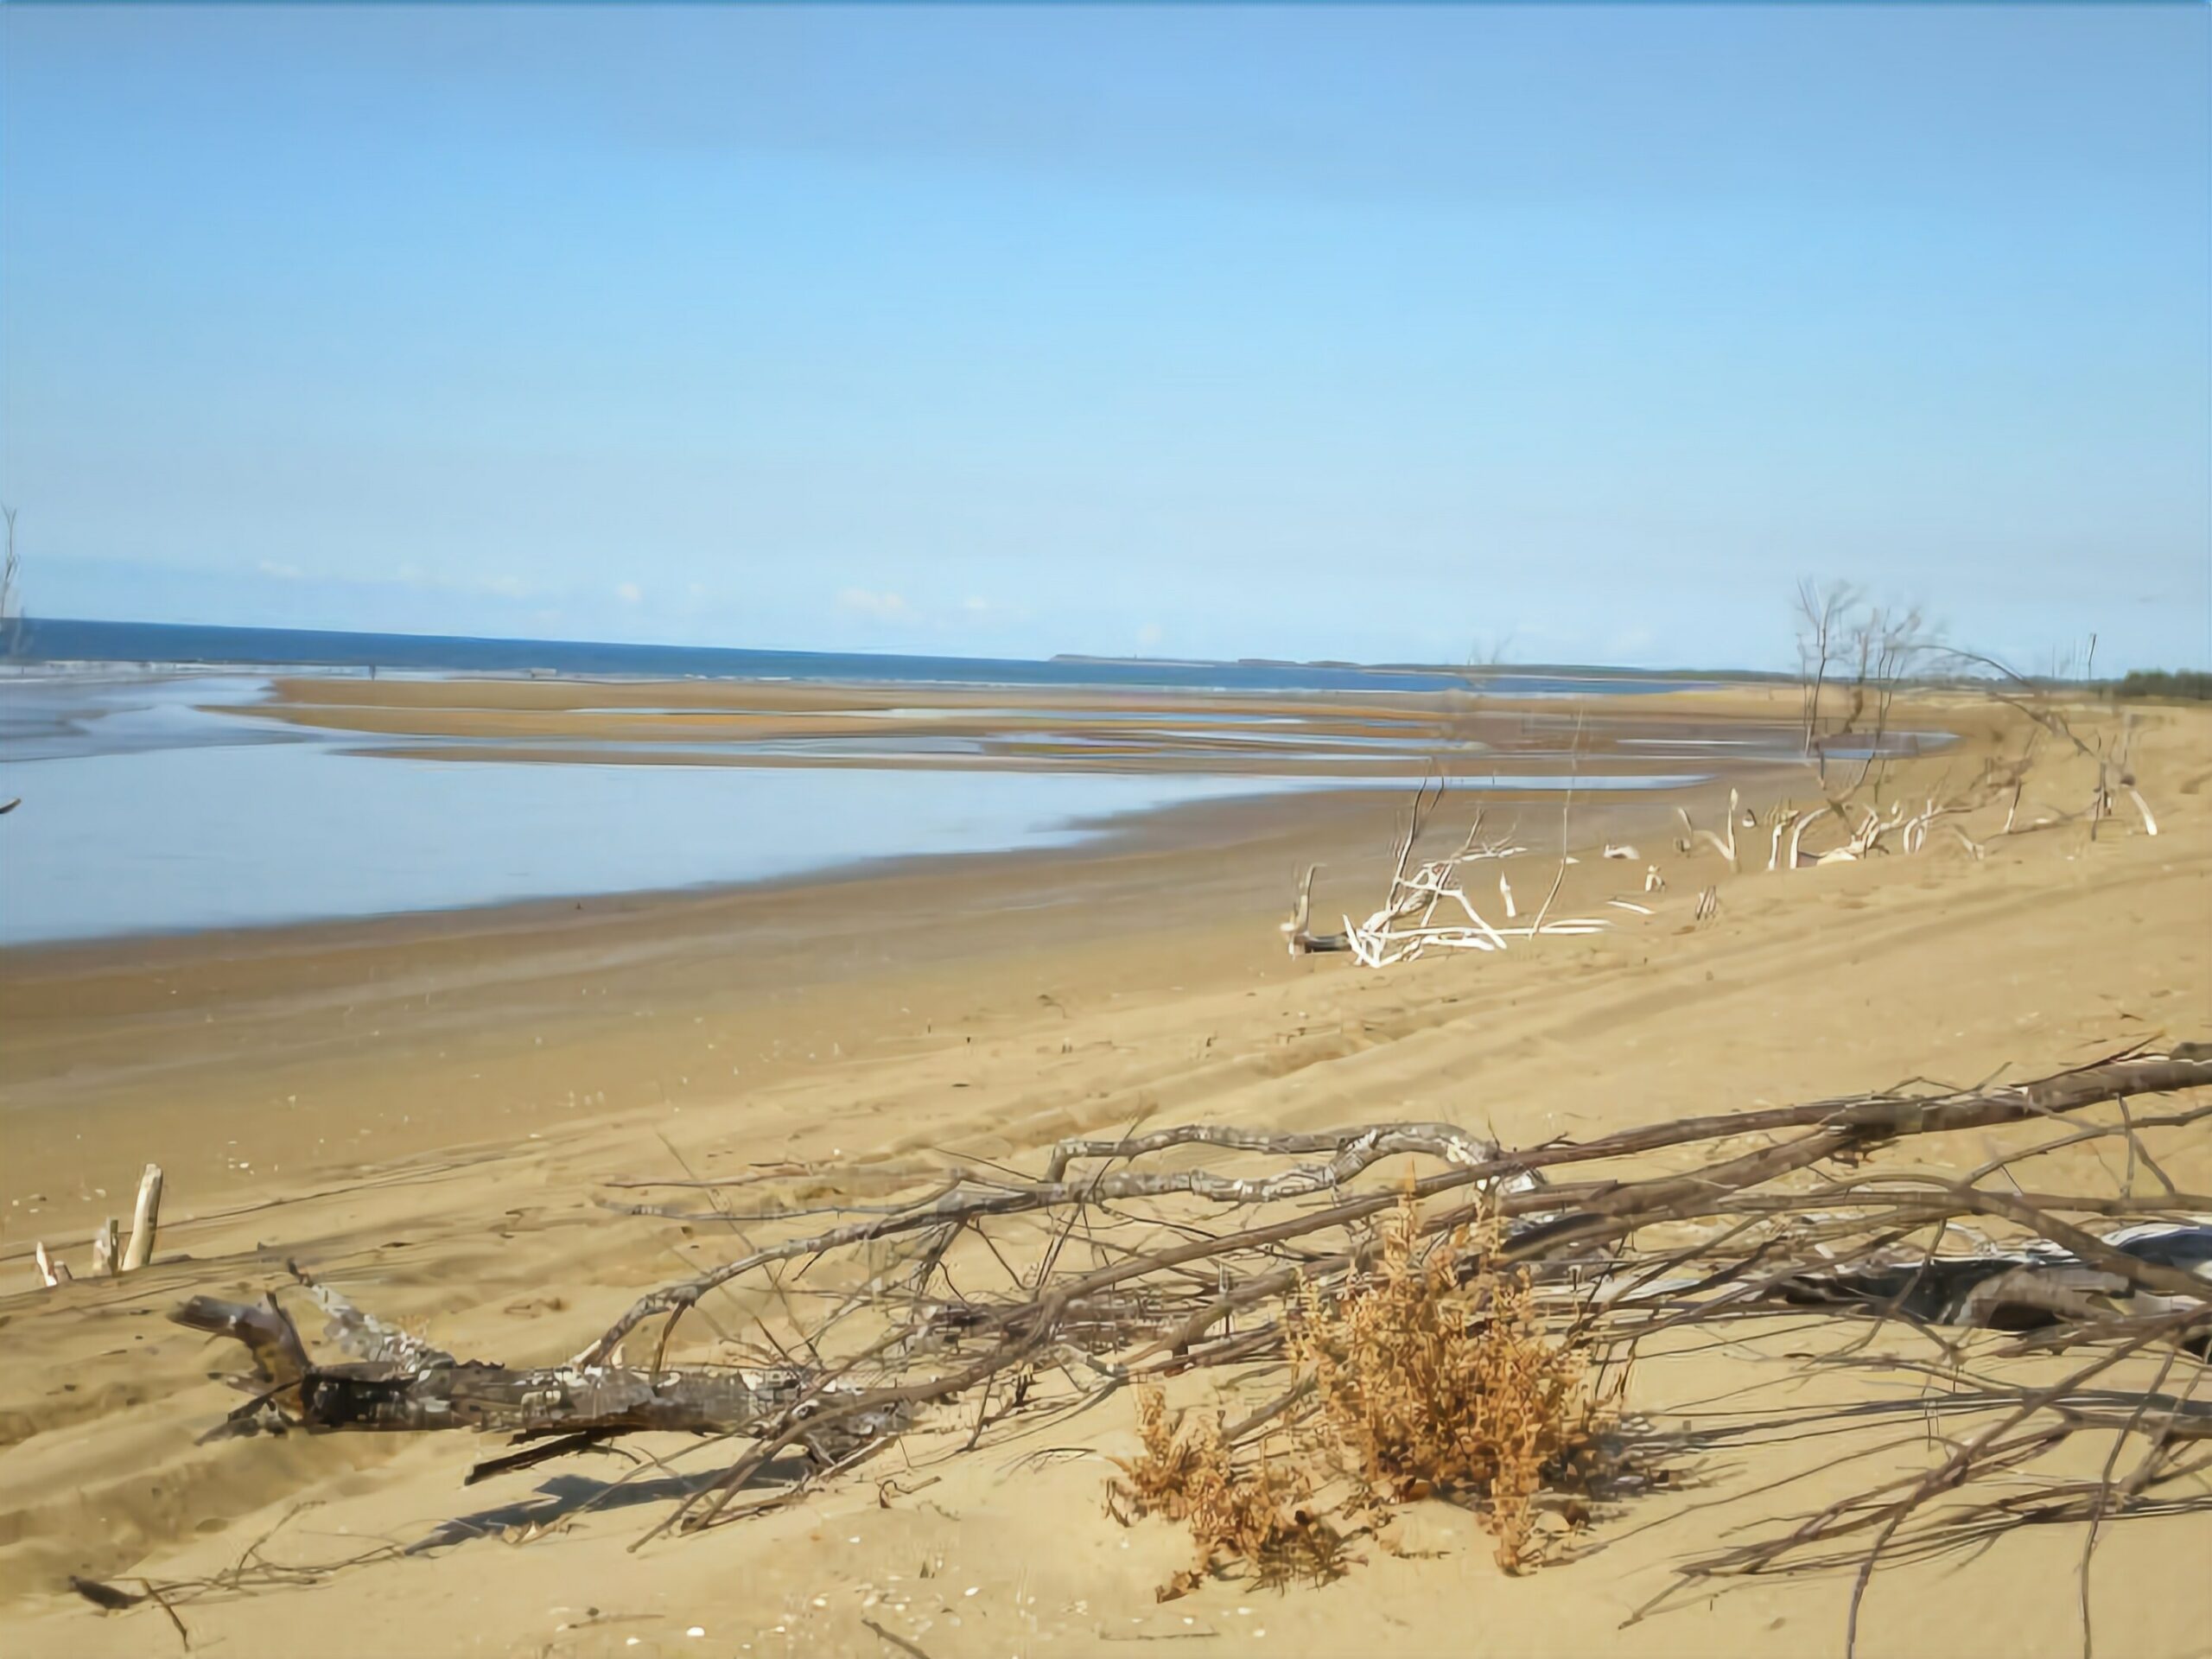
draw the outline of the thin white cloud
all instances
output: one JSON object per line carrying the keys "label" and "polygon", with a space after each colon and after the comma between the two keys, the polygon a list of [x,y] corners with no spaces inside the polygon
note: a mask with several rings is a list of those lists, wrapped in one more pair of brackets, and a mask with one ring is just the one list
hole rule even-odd
{"label": "thin white cloud", "polygon": [[[510,600],[528,597],[533,590],[524,579],[511,573],[485,576],[455,575],[429,569],[410,561],[400,564],[388,581],[404,588],[441,593],[459,594],[486,594]],[[265,563],[262,569],[270,574],[299,575],[289,567],[272,568]]]}
{"label": "thin white cloud", "polygon": [[626,582],[617,585],[614,589],[615,596],[625,604],[635,606],[640,603],[644,597],[643,590],[637,583]]}
{"label": "thin white cloud", "polygon": [[882,620],[904,619],[910,613],[905,597],[896,593],[849,588],[837,594],[836,604],[840,610]]}
{"label": "thin white cloud", "polygon": [[263,559],[257,565],[259,573],[273,579],[290,581],[298,579],[302,574],[299,567],[289,563]]}

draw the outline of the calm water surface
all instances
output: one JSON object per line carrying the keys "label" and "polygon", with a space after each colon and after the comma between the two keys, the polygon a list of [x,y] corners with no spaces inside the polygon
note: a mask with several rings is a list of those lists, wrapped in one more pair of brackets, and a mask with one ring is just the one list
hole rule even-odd
{"label": "calm water surface", "polygon": [[[982,767],[761,766],[474,760],[466,742],[441,744],[435,760],[363,753],[367,740],[208,712],[262,697],[267,679],[246,675],[137,675],[27,677],[0,680],[0,800],[21,795],[24,804],[0,820],[0,944],[442,909],[524,899],[766,880],[883,858],[1062,845],[1099,832],[1103,821],[1170,804],[1345,783],[1346,779]],[[1580,780],[1580,788],[1663,786],[1694,779],[1687,772],[1656,778]],[[1498,784],[1560,787],[1565,779],[1497,778]]]}

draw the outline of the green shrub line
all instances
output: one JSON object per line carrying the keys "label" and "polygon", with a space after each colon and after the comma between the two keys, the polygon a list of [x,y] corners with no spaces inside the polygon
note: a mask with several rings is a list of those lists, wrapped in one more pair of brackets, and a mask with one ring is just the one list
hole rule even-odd
{"label": "green shrub line", "polygon": [[2165,671],[2131,671],[2112,687],[2114,695],[2123,698],[2163,698],[2212,702],[2212,671],[2198,670]]}

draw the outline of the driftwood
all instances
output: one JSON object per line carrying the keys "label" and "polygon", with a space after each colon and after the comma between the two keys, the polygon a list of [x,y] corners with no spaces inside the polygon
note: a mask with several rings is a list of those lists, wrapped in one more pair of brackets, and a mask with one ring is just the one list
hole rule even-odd
{"label": "driftwood", "polygon": [[612,1431],[734,1429],[791,1402],[800,1384],[794,1378],[771,1382],[732,1372],[670,1370],[654,1374],[620,1366],[556,1367],[516,1370],[483,1362],[314,1363],[283,1312],[198,1297],[181,1306],[171,1317],[188,1328],[236,1338],[252,1352],[264,1389],[255,1413],[225,1427],[234,1434],[280,1425],[318,1431],[353,1430],[423,1431],[463,1429],[531,1435]]}
{"label": "driftwood", "polygon": [[[1062,1142],[1048,1159],[1044,1180],[970,1179],[960,1173],[918,1199],[825,1231],[760,1247],[729,1263],[645,1295],[569,1364],[542,1374],[550,1378],[601,1369],[640,1324],[682,1313],[715,1288],[783,1262],[1020,1214],[1088,1207],[1117,1198],[1181,1196],[1243,1206],[1331,1192],[1382,1157],[1409,1153],[1434,1156],[1450,1166],[1408,1188],[1421,1198],[1472,1187],[1501,1215],[1546,1220],[1508,1248],[1516,1259],[1538,1260],[1587,1235],[1726,1211],[1753,1187],[1794,1166],[1865,1151],[1890,1139],[2061,1117],[2111,1100],[2212,1084],[2212,1046],[2181,1045],[2164,1055],[2130,1055],[2034,1083],[1929,1096],[1879,1095],[1681,1121],[1575,1144],[1505,1152],[1451,1125],[1398,1124],[1289,1135],[1197,1124],[1118,1141]],[[1054,1293],[992,1312],[988,1324],[999,1331],[1067,1318],[1089,1298],[1190,1261],[1221,1258],[1347,1227],[1393,1204],[1388,1192],[1347,1198],[1271,1225],[1205,1236],[1194,1244],[1132,1260]],[[1544,1185],[1538,1173],[1575,1164],[1611,1161],[1677,1147],[1809,1130],[1810,1135],[1675,1179],[1561,1187]],[[1110,1170],[1071,1178],[1068,1166],[1081,1160],[1131,1160],[1163,1150],[1199,1144],[1289,1157],[1328,1151],[1333,1159],[1268,1178],[1228,1177],[1206,1170]],[[264,1350],[282,1342],[266,1311],[197,1302],[196,1328],[221,1329]],[[1912,1203],[1921,1213],[2007,1214],[2016,1203],[2005,1195],[1962,1187],[1935,1198],[1916,1188]],[[2145,1289],[2187,1295],[2195,1282],[2177,1268],[2130,1261],[2116,1269]],[[424,1373],[457,1363],[426,1349],[372,1363]],[[679,1213],[692,1221],[759,1219],[702,1210]],[[2083,1247],[2082,1236],[2044,1217],[2069,1249]],[[290,1386],[284,1364],[264,1365],[276,1385]]]}
{"label": "driftwood", "polygon": [[[151,1259],[157,1233],[162,1175],[158,1165],[146,1165],[137,1200],[132,1235],[127,1246],[121,1246],[118,1218],[105,1218],[91,1239],[91,1272],[94,1277],[104,1278],[144,1267]],[[42,1241],[35,1247],[35,1261],[41,1285],[49,1289],[71,1281],[73,1276],[66,1262],[50,1255]]]}
{"label": "driftwood", "polygon": [[1675,811],[1683,826],[1684,835],[1675,843],[1677,850],[1685,855],[1692,854],[1700,841],[1708,843],[1732,868],[1738,867],[1737,830],[1743,813],[1738,791],[1732,787],[1726,819],[1726,833],[1725,837],[1709,830],[1697,828],[1685,808],[1678,806]]}
{"label": "driftwood", "polygon": [[[2126,714],[2116,735],[2094,734],[2086,739],[2076,731],[2063,708],[2043,689],[1993,657],[1955,649],[1945,654],[1970,672],[1984,671],[1996,677],[1978,682],[1983,692],[2027,718],[2038,731],[2058,740],[2094,766],[2095,775],[2088,805],[2079,812],[2043,820],[2029,828],[2040,828],[2052,822],[2086,818],[2091,840],[2095,840],[2103,821],[2113,815],[2119,798],[2124,792],[2136,807],[2147,836],[2158,836],[2159,827],[2138,787],[2130,763],[2137,722],[2133,710]],[[2012,815],[2008,814],[2005,833],[2015,833]]]}
{"label": "driftwood", "polygon": [[[2139,1304],[2141,1311],[2161,1315],[2173,1312],[2175,1299],[2138,1291],[2126,1274],[2086,1262],[2075,1252],[2034,1240],[2028,1246],[2007,1249],[1986,1248],[1969,1255],[1883,1253],[1838,1268],[1796,1274],[1777,1287],[1783,1300],[1812,1306],[1849,1303],[1890,1309],[1904,1317],[1939,1325],[2018,1331],[2042,1328],[2061,1319],[2090,1320],[2108,1317],[2120,1303]],[[2212,1292],[2212,1223],[2178,1222],[2145,1224],[2105,1235],[2097,1243],[2141,1262],[2205,1280],[2204,1295]]]}
{"label": "driftwood", "polygon": [[[1304,1166],[1264,1180],[1225,1180],[1200,1170],[1165,1178],[1181,1185],[1145,1187],[1147,1192],[1184,1191],[1246,1203],[1310,1195],[1338,1186],[1382,1157],[1416,1153],[1465,1167],[1491,1164],[1502,1157],[1497,1144],[1446,1123],[1397,1123],[1304,1134],[1272,1132],[1219,1125],[1188,1125],[1112,1141],[1064,1140],[1052,1148],[1043,1179],[1047,1185],[1063,1181],[1068,1165],[1079,1160],[1125,1160],[1183,1146],[1204,1145],[1281,1156],[1325,1153],[1334,1154],[1328,1166]],[[1127,1189],[1109,1188],[1109,1175],[1090,1190],[1110,1196]]]}
{"label": "driftwood", "polygon": [[[492,1362],[463,1362],[366,1314],[327,1287],[310,1281],[294,1272],[331,1318],[324,1334],[354,1358],[349,1363],[318,1364],[273,1294],[262,1307],[195,1296],[170,1316],[188,1328],[237,1339],[247,1348],[254,1367],[253,1400],[215,1431],[215,1438],[288,1430],[423,1432],[460,1429],[512,1434],[526,1440],[559,1434],[592,1443],[618,1433],[649,1431],[733,1432],[795,1405],[814,1380],[804,1370],[753,1371],[705,1366],[648,1371],[620,1365],[563,1365],[516,1370]],[[870,1434],[895,1424],[895,1413],[861,1426]]]}
{"label": "driftwood", "polygon": [[128,1273],[145,1267],[151,1259],[156,1242],[163,1179],[160,1166],[149,1163],[145,1167],[137,1195],[131,1234],[122,1261],[122,1270]]}
{"label": "driftwood", "polygon": [[1293,917],[1282,926],[1290,956],[1294,958],[1306,955],[1348,951],[1351,948],[1345,934],[1317,933],[1311,929],[1311,889],[1318,865],[1309,864],[1301,876]]}
{"label": "driftwood", "polygon": [[[1544,902],[1529,925],[1515,925],[1519,914],[1503,862],[1530,850],[1508,839],[1483,838],[1484,812],[1478,808],[1465,838],[1454,852],[1414,865],[1414,853],[1446,788],[1441,779],[1418,788],[1396,841],[1394,868],[1382,905],[1360,924],[1344,916],[1341,933],[1319,933],[1311,927],[1311,887],[1317,865],[1306,868],[1291,918],[1281,925],[1291,957],[1347,951],[1365,967],[1379,968],[1416,958],[1431,950],[1506,951],[1511,939],[1533,939],[1542,935],[1588,935],[1611,926],[1605,918],[1549,918],[1550,908],[1571,859],[1562,849],[1557,872]],[[1507,926],[1495,925],[1479,912],[1465,890],[1471,868],[1486,862],[1500,864],[1497,884]],[[1606,849],[1607,857],[1635,857],[1634,849]]]}
{"label": "driftwood", "polygon": [[[1977,673],[1986,670],[1998,678],[1973,680],[1975,689],[2021,715],[2030,724],[2021,754],[2008,761],[1986,760],[1977,777],[1948,794],[1941,780],[1916,809],[1899,799],[1885,810],[1852,798],[1885,755],[1872,754],[1850,788],[1832,787],[1823,760],[1812,769],[1823,801],[1811,808],[1781,801],[1770,812],[1769,874],[1860,861],[1885,854],[1920,854],[1942,832],[1978,862],[1985,858],[1990,841],[2084,822],[2093,840],[2122,800],[2133,804],[2146,836],[2157,836],[2160,827],[2131,769],[2130,756],[2136,732],[2135,715],[2128,714],[2116,734],[2081,734],[2059,704],[2039,688],[1992,658],[1948,649],[1940,655]],[[2088,802],[2076,811],[2046,808],[2023,820],[2025,784],[2036,760],[2038,738],[2055,737],[2095,769]],[[1686,855],[1703,841],[1736,865],[1733,826],[1738,816],[1732,801],[1726,838],[1697,829],[1686,813],[1678,809],[1684,832],[1675,845]],[[2003,804],[2002,824],[1973,834],[1962,821]],[[1821,849],[1805,846],[1808,834],[1829,823],[1840,827],[1842,839]]]}
{"label": "driftwood", "polygon": [[[1129,1383],[1205,1366],[1285,1373],[1224,1443],[1266,1436],[1311,1403],[1288,1334],[1306,1314],[1373,1284],[1394,1214],[1469,1284],[1526,1273],[1542,1327],[1605,1363],[1657,1332],[1773,1312],[1912,1331],[1935,1344],[1945,1413],[1980,1414],[1984,1427],[1940,1445],[1931,1473],[1686,1569],[1686,1581],[1833,1560],[1834,1548],[1932,1551],[1964,1535],[1928,1501],[1991,1475],[2011,1480],[1974,1512],[1997,1530],[2037,1491],[2063,1516],[2088,1519],[2078,1475],[2034,1485],[2034,1459],[2091,1426],[2140,1445],[2141,1456],[2101,1489],[2097,1525],[2158,1510],[2183,1447],[2212,1435],[2212,1409],[2120,1378],[2131,1355],[2192,1365],[2212,1341],[2212,1203],[2165,1181],[2153,1141],[2212,1121],[2212,1102],[2091,1115],[2109,1103],[2212,1088],[2212,1045],[2177,1045],[2007,1086],[1862,1096],[1651,1124],[1586,1141],[1509,1149],[1451,1123],[1390,1123],[1291,1135],[1204,1123],[1057,1145],[1031,1176],[955,1168],[905,1202],[816,1205],[783,1216],[848,1212],[827,1230],[769,1235],[723,1264],[648,1293],[568,1363],[527,1369],[456,1359],[310,1282],[350,1362],[319,1363],[282,1310],[195,1299],[176,1318],[247,1346],[252,1398],[217,1433],[478,1429],[524,1443],[478,1466],[493,1474],[651,1428],[748,1439],[751,1446],[682,1500],[651,1533],[709,1526],[787,1449],[806,1452],[814,1480],[893,1440],[923,1414],[955,1411],[971,1444],[1007,1415],[1078,1412]],[[853,1269],[778,1364],[669,1357],[679,1322],[703,1297],[745,1281],[789,1299],[784,1265],[830,1261]],[[2159,1192],[2031,1192],[2012,1173],[2047,1153],[2103,1140],[2126,1146],[2130,1167],[2158,1175]],[[1875,1156],[1886,1143],[2009,1124],[2043,1136],[1960,1175],[1883,1169]],[[778,1212],[731,1213],[712,1181],[650,1183],[706,1193],[712,1207],[652,1211],[690,1224],[774,1227]],[[1986,1370],[2013,1354],[2081,1357],[2060,1383],[2027,1388]],[[1429,1173],[1376,1181],[1377,1165],[1427,1160]],[[652,1344],[646,1363],[620,1357],[643,1330]],[[1675,1153],[1652,1173],[1632,1175],[1629,1161]],[[1255,1167],[1190,1166],[1191,1159],[1260,1160]],[[976,1280],[995,1258],[1006,1276],[995,1288]]]}

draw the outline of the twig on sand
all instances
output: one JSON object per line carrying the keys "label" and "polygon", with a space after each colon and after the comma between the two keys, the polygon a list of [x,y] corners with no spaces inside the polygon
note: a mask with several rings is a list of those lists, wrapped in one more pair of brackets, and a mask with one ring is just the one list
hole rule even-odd
{"label": "twig on sand", "polygon": [[860,1620],[862,1625],[882,1640],[914,1659],[930,1659],[930,1656],[916,1643],[887,1629],[872,1618],[864,1617]]}

